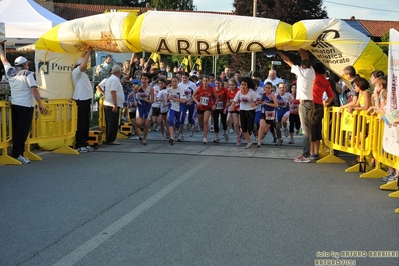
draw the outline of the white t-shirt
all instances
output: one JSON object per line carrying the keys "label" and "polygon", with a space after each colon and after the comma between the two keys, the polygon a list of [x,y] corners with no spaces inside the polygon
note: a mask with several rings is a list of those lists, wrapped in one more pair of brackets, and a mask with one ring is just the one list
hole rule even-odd
{"label": "white t-shirt", "polygon": [[161,90],[156,96],[156,100],[159,102],[160,106],[160,109],[161,113],[165,113],[168,112],[169,108],[169,104],[166,104],[168,95],[168,93],[167,89],[163,89],[165,90]]}
{"label": "white t-shirt", "polygon": [[275,92],[277,93],[279,92],[278,85],[280,83],[285,83],[284,80],[277,77],[273,80],[272,80],[268,77],[269,78],[265,79],[264,84],[265,86],[267,82],[271,82],[276,88],[275,87]]}
{"label": "white t-shirt", "polygon": [[11,101],[13,105],[28,107],[34,107],[35,103],[35,99],[33,96],[31,89],[32,87],[36,87],[38,86],[34,78],[33,72],[17,67],[12,67],[9,62],[4,65],[6,73],[11,89]]}
{"label": "white t-shirt", "polygon": [[180,82],[179,85],[180,88],[181,86],[184,90],[185,96],[186,96],[186,100],[187,102],[192,100],[192,96],[197,87],[195,83],[189,80],[187,83]]}
{"label": "white t-shirt", "polygon": [[107,80],[105,86],[106,88],[104,100],[104,105],[107,106],[113,106],[113,101],[111,93],[112,91],[116,91],[116,98],[117,102],[116,102],[118,107],[123,107],[124,99],[124,93],[122,85],[119,78],[115,75],[111,75]]}
{"label": "white t-shirt", "polygon": [[[154,92],[155,97],[156,96],[156,94],[157,96],[160,91],[159,86],[157,85],[155,85],[153,86]],[[157,108],[161,107],[160,106],[160,102],[155,100],[153,104],[152,103],[152,107]]]}
{"label": "white t-shirt", "polygon": [[[257,87],[256,91],[255,92],[256,96],[257,94],[257,100],[259,100],[260,101],[264,92],[265,92],[263,88],[264,87]],[[255,110],[256,112],[261,111],[261,105],[257,105],[255,108]]]}
{"label": "white t-shirt", "polygon": [[248,93],[244,95],[241,90],[237,93],[234,99],[234,102],[239,102],[240,104],[240,110],[245,110],[247,111],[256,109],[253,107],[251,107],[251,104],[257,100],[257,96],[255,92],[251,89],[249,89]]}
{"label": "white t-shirt", "polygon": [[105,85],[107,78],[105,78],[96,86],[99,86],[103,91],[104,93],[105,91]]}
{"label": "white t-shirt", "polygon": [[81,72],[79,66],[77,66],[72,72],[72,77],[74,88],[72,99],[77,100],[85,100],[92,99],[93,95],[93,88],[88,76],[85,72]]}
{"label": "white t-shirt", "polygon": [[299,100],[313,100],[313,86],[315,78],[315,73],[313,68],[312,67],[308,68],[305,69],[297,65],[293,65],[291,69],[291,73],[293,73],[297,75],[297,90],[296,99]]}
{"label": "white t-shirt", "polygon": [[[185,99],[185,95],[184,90],[182,87],[179,86],[176,88],[171,87],[167,89],[169,97],[171,95],[178,99]],[[180,104],[178,101],[170,100],[171,104],[171,109],[178,112],[180,111]]]}

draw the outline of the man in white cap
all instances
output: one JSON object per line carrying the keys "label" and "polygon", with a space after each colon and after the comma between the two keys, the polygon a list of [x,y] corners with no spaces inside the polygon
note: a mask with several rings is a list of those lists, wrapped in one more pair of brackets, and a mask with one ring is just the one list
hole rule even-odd
{"label": "man in white cap", "polygon": [[25,148],[25,143],[31,127],[35,102],[35,100],[38,104],[41,114],[44,114],[45,109],[41,101],[40,94],[38,90],[38,86],[34,78],[34,73],[29,70],[29,61],[24,57],[20,56],[14,60],[14,67],[8,62],[4,53],[2,44],[0,47],[0,59],[4,66],[11,90],[11,99],[12,107],[11,105],[12,117],[12,139],[13,141],[12,156],[23,164],[31,163],[29,159],[23,156]]}
{"label": "man in white cap", "polygon": [[111,71],[111,75],[106,81],[105,87],[106,87],[104,99],[104,108],[106,123],[106,144],[113,145],[121,145],[116,140],[118,130],[119,112],[120,108],[123,107],[124,99],[124,93],[122,85],[120,79],[122,72],[122,68],[118,65],[114,65]]}
{"label": "man in white cap", "polygon": [[93,94],[93,87],[87,74],[86,75],[86,70],[89,57],[92,51],[92,47],[89,48],[84,57],[77,60],[75,68],[72,72],[72,77],[74,88],[74,92],[72,98],[76,101],[78,109],[77,128],[75,139],[75,150],[79,152],[87,152],[95,150],[88,145],[90,122],[90,108],[92,100]]}

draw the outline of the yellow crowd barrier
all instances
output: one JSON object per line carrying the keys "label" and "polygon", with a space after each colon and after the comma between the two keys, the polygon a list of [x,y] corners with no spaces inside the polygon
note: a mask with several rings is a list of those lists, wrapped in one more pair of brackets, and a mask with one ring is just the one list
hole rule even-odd
{"label": "yellow crowd barrier", "polygon": [[[329,148],[329,153],[324,157],[316,162],[319,163],[345,163],[345,161],[334,155],[334,150],[340,151],[356,155],[361,159],[358,164],[347,169],[346,172],[366,172],[360,175],[361,178],[380,178],[387,175],[387,172],[383,170],[383,166],[388,166],[399,170],[399,157],[386,152],[383,148],[384,122],[380,121],[380,117],[369,115],[364,111],[349,113],[347,109],[343,109],[340,113],[338,107],[325,108],[323,123],[323,144]],[[398,181],[379,186],[383,190],[398,190]],[[375,159],[375,168],[371,170],[367,162],[366,157]],[[399,198],[399,191],[389,193],[389,197],[395,198]],[[399,208],[394,211],[399,214]]]}
{"label": "yellow crowd barrier", "polygon": [[75,136],[77,124],[77,107],[76,102],[70,99],[58,99],[56,100],[42,100],[43,105],[45,108],[45,114],[40,114],[36,110],[33,118],[31,132],[27,140],[27,148],[24,154],[24,156],[32,160],[42,160],[39,156],[31,152],[30,148],[32,144],[45,143],[50,142],[59,147],[52,151],[55,153],[70,154],[80,154],[68,145],[68,141]]}
{"label": "yellow crowd barrier", "polygon": [[11,102],[7,101],[0,101],[0,149],[1,153],[0,160],[0,165],[12,164],[16,165],[23,164],[14,158],[8,155],[8,151],[12,141],[12,130],[11,107]]}
{"label": "yellow crowd barrier", "polygon": [[383,165],[389,166],[397,170],[399,166],[399,157],[388,153],[384,151],[383,146],[382,139],[384,135],[384,129],[385,125],[383,121],[380,121],[380,117],[374,116],[370,119],[372,119],[372,129],[370,133],[372,136],[372,155],[375,160],[375,168],[367,173],[361,175],[361,177],[375,178],[379,178],[387,175],[387,172],[380,167]]}
{"label": "yellow crowd barrier", "polygon": [[347,169],[346,172],[364,172],[370,169],[367,163],[366,157],[371,157],[371,150],[372,136],[366,132],[370,132],[372,125],[370,121],[370,116],[364,111],[355,111],[351,114],[346,108],[339,111],[338,107],[325,108],[323,123],[323,142],[329,149],[329,154],[316,162],[319,163],[345,163],[345,161],[334,155],[334,150],[340,151],[356,155],[360,158],[359,163]]}

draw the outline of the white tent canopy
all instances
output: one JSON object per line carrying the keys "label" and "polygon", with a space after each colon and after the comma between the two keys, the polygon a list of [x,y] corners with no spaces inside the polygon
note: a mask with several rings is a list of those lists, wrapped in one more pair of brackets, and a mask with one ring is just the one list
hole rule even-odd
{"label": "white tent canopy", "polygon": [[55,26],[65,21],[65,20],[44,8],[32,0],[0,0],[0,23],[4,23],[5,33],[5,38],[8,43],[33,43],[45,33]]}

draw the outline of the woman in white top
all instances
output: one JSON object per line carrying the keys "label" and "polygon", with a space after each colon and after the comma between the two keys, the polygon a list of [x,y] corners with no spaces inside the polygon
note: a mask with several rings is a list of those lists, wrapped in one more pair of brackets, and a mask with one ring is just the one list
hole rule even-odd
{"label": "woman in white top", "polygon": [[240,103],[240,115],[241,129],[244,136],[248,143],[244,149],[250,149],[253,147],[251,142],[249,130],[253,129],[255,117],[255,107],[259,104],[256,93],[254,91],[255,85],[252,79],[248,77],[243,77],[241,81],[240,87],[240,91],[237,93],[231,106],[232,108],[236,103]]}

